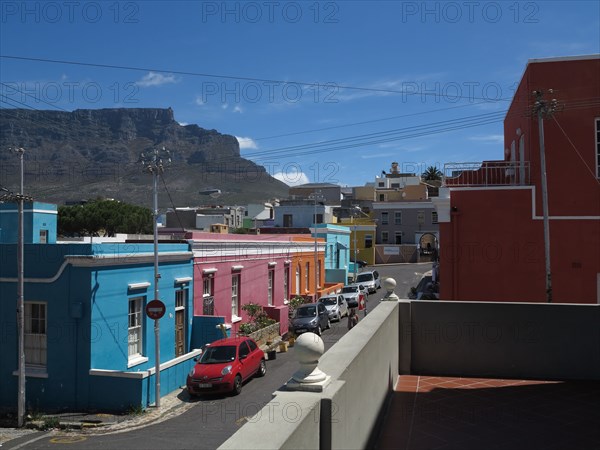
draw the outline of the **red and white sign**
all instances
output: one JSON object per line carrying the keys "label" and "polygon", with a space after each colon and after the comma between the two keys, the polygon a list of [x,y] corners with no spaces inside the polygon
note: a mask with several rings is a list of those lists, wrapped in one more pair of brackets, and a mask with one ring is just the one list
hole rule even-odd
{"label": "red and white sign", "polygon": [[147,316],[151,319],[157,320],[163,317],[166,311],[166,307],[164,303],[159,300],[151,300],[146,306],[146,312]]}
{"label": "red and white sign", "polygon": [[365,302],[365,298],[363,294],[361,294],[359,298],[358,307],[359,311],[360,311],[364,310],[366,306]]}

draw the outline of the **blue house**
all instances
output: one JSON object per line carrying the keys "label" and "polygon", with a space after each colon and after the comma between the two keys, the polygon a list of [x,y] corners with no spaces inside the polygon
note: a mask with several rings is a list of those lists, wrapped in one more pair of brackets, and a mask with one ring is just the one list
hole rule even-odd
{"label": "blue house", "polygon": [[311,228],[312,236],[324,239],[326,243],[325,250],[325,266],[326,282],[331,283],[347,283],[350,264],[350,236],[351,232],[350,227],[330,224],[316,224]]}
{"label": "blue house", "polygon": [[[24,276],[26,391],[26,407],[30,410],[95,410],[120,411],[147,406],[155,402],[155,354],[154,321],[146,316],[145,307],[154,297],[153,243],[124,243],[74,244],[26,244]],[[159,297],[166,306],[166,313],[160,321],[160,345],[161,397],[185,384],[186,376],[194,363],[193,358],[200,353],[192,343],[193,293],[193,256],[188,243],[159,243]],[[17,293],[17,244],[0,242],[0,315],[3,319],[0,343],[0,405],[16,411],[18,374],[16,309]],[[32,236],[28,236],[26,242],[32,242]]]}
{"label": "blue house", "polygon": [[[25,202],[23,210],[24,243],[55,243],[57,231],[57,205],[38,202]],[[0,203],[0,243],[18,243],[18,205],[15,203]]]}

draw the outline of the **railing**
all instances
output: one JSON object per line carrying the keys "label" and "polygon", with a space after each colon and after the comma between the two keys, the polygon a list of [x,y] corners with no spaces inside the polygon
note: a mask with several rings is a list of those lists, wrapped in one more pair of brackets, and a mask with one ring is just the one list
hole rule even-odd
{"label": "railing", "polygon": [[529,161],[486,161],[479,163],[448,163],[444,165],[444,186],[450,187],[459,186],[525,186],[530,184],[530,165]]}

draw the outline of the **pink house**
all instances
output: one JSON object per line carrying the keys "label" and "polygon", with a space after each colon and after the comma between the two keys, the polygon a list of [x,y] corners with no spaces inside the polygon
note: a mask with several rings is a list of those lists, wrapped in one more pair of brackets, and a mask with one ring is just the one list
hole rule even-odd
{"label": "pink house", "polygon": [[[231,337],[237,334],[240,324],[249,318],[241,306],[248,303],[257,303],[263,306],[268,315],[280,323],[280,334],[285,334],[288,330],[288,301],[292,290],[291,281],[292,259],[295,254],[309,251],[314,252],[314,242],[293,242],[294,235],[251,235],[219,234],[193,231],[186,233],[186,238],[191,242],[194,255],[194,316],[213,317],[223,317],[226,327],[230,329]],[[323,258],[324,244],[321,239],[317,248],[318,256]]]}

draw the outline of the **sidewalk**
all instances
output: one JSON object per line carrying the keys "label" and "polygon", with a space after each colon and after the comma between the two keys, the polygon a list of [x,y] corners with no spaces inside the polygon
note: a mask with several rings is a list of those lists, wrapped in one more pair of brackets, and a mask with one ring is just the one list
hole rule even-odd
{"label": "sidewalk", "polygon": [[25,428],[0,428],[0,446],[8,441],[41,431],[56,429],[67,430],[79,430],[83,433],[96,434],[105,434],[129,431],[146,426],[151,423],[158,423],[181,414],[195,405],[188,396],[186,389],[180,388],[161,398],[161,405],[159,409],[153,406],[147,408],[144,412],[124,414],[88,413],[79,413],[75,412],[45,415],[27,420]]}

